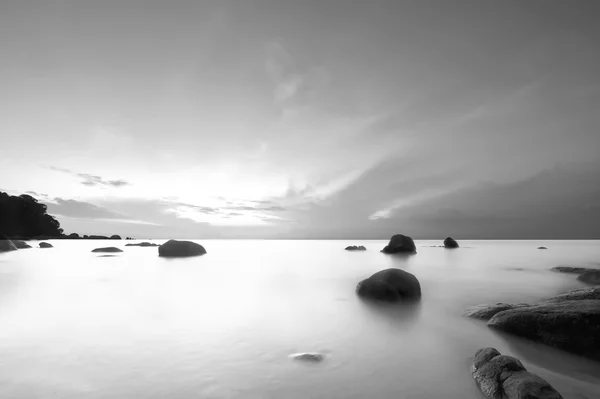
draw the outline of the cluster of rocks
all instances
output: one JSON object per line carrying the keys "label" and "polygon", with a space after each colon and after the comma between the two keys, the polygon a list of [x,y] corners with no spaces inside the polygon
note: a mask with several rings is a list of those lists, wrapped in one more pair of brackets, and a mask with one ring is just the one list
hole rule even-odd
{"label": "cluster of rocks", "polygon": [[567,273],[578,274],[577,280],[587,284],[596,285],[600,285],[600,269],[587,268],[577,267],[560,266],[550,269],[557,272]]}
{"label": "cluster of rocks", "polygon": [[362,251],[366,250],[366,247],[362,246],[363,245],[359,246],[351,245],[353,246],[348,246],[344,249],[346,250],[351,251]]}

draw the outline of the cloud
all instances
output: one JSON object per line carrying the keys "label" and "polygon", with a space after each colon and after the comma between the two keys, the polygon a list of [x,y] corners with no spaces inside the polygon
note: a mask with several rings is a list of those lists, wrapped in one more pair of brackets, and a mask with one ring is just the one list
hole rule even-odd
{"label": "cloud", "polygon": [[122,179],[116,180],[106,180],[100,176],[83,173],[79,173],[66,169],[53,166],[50,166],[49,169],[60,172],[64,173],[69,174],[78,178],[82,179],[81,184],[87,186],[106,186],[113,187],[117,188],[131,185],[132,184]]}

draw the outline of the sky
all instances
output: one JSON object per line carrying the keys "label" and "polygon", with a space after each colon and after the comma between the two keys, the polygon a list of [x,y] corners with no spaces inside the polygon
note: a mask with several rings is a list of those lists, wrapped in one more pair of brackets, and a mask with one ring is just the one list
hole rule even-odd
{"label": "sky", "polygon": [[27,193],[45,203],[67,233],[119,235],[143,238],[233,238],[384,239],[395,233],[430,239],[452,236],[459,239],[600,238],[600,1],[585,1],[340,1],[335,0],[153,1],[45,1],[11,0],[0,3],[0,190],[15,195]]}

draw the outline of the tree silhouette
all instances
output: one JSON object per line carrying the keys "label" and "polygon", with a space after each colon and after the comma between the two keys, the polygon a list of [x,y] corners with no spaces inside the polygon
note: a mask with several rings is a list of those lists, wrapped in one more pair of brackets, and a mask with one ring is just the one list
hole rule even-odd
{"label": "tree silhouette", "polygon": [[0,192],[0,231],[9,237],[34,237],[41,236],[58,237],[62,235],[63,231],[58,221],[53,216],[46,214],[47,206],[39,202],[34,198],[29,195],[11,196],[4,192]]}

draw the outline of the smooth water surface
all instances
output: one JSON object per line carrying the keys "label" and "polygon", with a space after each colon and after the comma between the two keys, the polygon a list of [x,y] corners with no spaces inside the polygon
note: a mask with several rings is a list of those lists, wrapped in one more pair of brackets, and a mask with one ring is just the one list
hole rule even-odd
{"label": "smooth water surface", "polygon": [[[461,248],[452,250],[436,247],[441,241],[417,241],[418,254],[410,256],[387,255],[379,252],[387,241],[319,241],[197,240],[208,250],[205,256],[181,259],[158,258],[156,248],[124,247],[129,241],[55,240],[52,249],[29,249],[0,254],[0,397],[14,399],[54,398],[69,399],[229,398],[252,399],[362,398],[381,399],[482,398],[469,371],[474,351],[486,345],[520,358],[526,367],[546,379],[567,398],[600,398],[600,364],[488,329],[484,322],[461,316],[468,306],[491,302],[533,302],[582,286],[573,275],[550,272],[549,268],[560,265],[600,267],[600,241],[460,241]],[[424,297],[418,305],[378,306],[361,301],[354,293],[356,284],[376,271],[395,266],[415,274],[421,282]],[[321,363],[301,363],[287,357],[296,352],[320,352],[326,355]],[[125,251],[112,257],[90,252],[92,248],[117,245]],[[364,252],[343,251],[350,244],[367,246]],[[536,250],[542,244],[549,250]]]}

